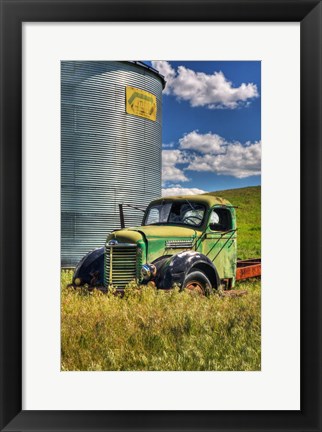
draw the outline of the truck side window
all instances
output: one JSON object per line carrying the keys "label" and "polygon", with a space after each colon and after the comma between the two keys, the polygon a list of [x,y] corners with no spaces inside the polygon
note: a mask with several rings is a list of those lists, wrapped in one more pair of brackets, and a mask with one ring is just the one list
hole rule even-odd
{"label": "truck side window", "polygon": [[216,208],[214,209],[213,209],[210,217],[209,224],[210,229],[214,231],[227,231],[231,229],[232,227],[232,223],[231,214],[229,210],[224,208]]}

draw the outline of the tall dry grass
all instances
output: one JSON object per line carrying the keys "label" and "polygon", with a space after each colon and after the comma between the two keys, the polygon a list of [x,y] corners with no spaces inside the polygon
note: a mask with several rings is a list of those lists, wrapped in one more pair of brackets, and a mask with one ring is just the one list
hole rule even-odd
{"label": "tall dry grass", "polygon": [[260,282],[256,280],[238,284],[238,288],[247,289],[248,293],[245,297],[229,298],[213,295],[208,298],[174,290],[170,292],[157,291],[152,286],[140,287],[132,283],[127,290],[124,299],[111,294],[66,288],[71,279],[72,272],[63,271],[61,286],[61,338],[62,370],[80,370],[93,371],[98,370],[149,371],[199,371],[203,370],[232,371],[260,370],[261,360],[260,321]]}

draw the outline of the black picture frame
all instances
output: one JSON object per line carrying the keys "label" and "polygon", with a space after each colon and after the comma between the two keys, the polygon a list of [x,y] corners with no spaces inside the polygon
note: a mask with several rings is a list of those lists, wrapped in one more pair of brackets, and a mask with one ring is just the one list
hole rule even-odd
{"label": "black picture frame", "polygon": [[[113,0],[48,0],[0,0],[1,8],[1,126],[1,245],[0,260],[1,289],[0,382],[1,386],[0,427],[2,431],[94,431],[98,430],[115,431],[225,431],[321,431],[322,388],[321,327],[321,245],[321,162],[321,113],[322,41],[321,36],[322,9],[321,2],[308,0],[185,0],[179,1]],[[301,225],[300,229],[301,251],[301,409],[297,411],[142,411],[110,411],[22,411],[21,403],[22,391],[22,229],[22,151],[21,147],[22,77],[22,22],[48,22],[157,21],[301,22]],[[287,206],[292,206],[285,196]]]}

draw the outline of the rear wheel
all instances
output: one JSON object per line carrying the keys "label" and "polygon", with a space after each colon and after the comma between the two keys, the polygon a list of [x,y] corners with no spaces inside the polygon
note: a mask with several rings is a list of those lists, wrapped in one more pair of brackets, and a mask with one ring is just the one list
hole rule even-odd
{"label": "rear wheel", "polygon": [[187,275],[184,281],[183,286],[183,290],[186,290],[187,292],[191,292],[195,294],[202,295],[206,295],[206,296],[212,293],[212,287],[210,282],[208,278],[203,272],[199,271],[195,270],[197,271],[193,271]]}

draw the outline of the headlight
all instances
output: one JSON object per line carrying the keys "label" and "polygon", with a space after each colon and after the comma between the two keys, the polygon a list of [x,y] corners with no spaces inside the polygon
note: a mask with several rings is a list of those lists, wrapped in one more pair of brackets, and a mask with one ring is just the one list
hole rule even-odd
{"label": "headlight", "polygon": [[141,276],[142,280],[147,281],[148,281],[153,277],[156,275],[156,267],[152,264],[145,263],[141,268]]}
{"label": "headlight", "polygon": [[119,242],[115,239],[110,240],[107,244],[109,246],[117,245],[118,243]]}

